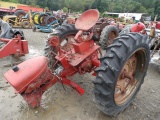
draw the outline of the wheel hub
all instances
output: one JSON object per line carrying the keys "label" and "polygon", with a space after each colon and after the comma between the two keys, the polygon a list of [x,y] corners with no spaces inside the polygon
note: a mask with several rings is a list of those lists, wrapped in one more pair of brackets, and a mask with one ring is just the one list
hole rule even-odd
{"label": "wheel hub", "polygon": [[113,43],[113,40],[117,37],[115,33],[112,31],[111,31],[108,38],[108,43],[109,45]]}
{"label": "wheel hub", "polygon": [[114,94],[116,104],[119,105],[120,105],[126,102],[130,97],[136,88],[138,82],[135,78],[135,74],[137,62],[136,54],[133,55],[128,59],[123,68],[121,72],[117,81],[117,83],[115,89],[115,96]]}

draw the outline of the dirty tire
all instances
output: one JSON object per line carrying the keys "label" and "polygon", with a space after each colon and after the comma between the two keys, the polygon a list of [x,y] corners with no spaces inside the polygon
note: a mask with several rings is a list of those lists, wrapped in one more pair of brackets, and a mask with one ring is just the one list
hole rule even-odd
{"label": "dirty tire", "polygon": [[22,23],[22,27],[26,29],[32,28],[31,27],[31,26],[29,22],[27,21],[23,21]]}
{"label": "dirty tire", "polygon": [[[60,44],[61,43],[66,39],[63,39],[68,37],[66,36],[75,36],[78,31],[75,27],[74,25],[70,24],[66,25],[65,26],[63,25],[55,29],[55,31],[49,35],[49,38],[52,38],[54,36],[58,36],[60,40]],[[49,58],[49,63],[48,65],[51,70],[53,70],[54,66],[52,65],[54,65],[56,60],[55,58],[55,54],[52,54],[54,53],[52,52],[57,53],[57,49],[49,44],[47,39],[46,44],[46,46],[44,50],[45,52],[45,56]]]}
{"label": "dirty tire", "polygon": [[[114,39],[114,38],[118,37],[119,33],[119,32],[116,26],[109,25],[105,27],[104,28],[101,33],[100,38],[100,43],[102,47],[106,47],[111,44],[112,44],[112,43]],[[110,34],[112,34],[112,37],[111,35],[112,38],[110,38]]]}
{"label": "dirty tire", "polygon": [[48,16],[45,20],[45,24],[47,25],[51,23],[56,20],[56,17],[52,16]]}
{"label": "dirty tire", "polygon": [[38,18],[41,13],[37,12],[33,14],[32,19],[34,24],[37,25],[39,24],[38,19]]}
{"label": "dirty tire", "polygon": [[132,24],[128,25],[126,25],[121,31],[119,34],[120,35],[130,33],[131,27],[134,25]]}
{"label": "dirty tire", "polygon": [[42,26],[46,26],[45,21],[46,19],[49,15],[45,13],[43,13],[39,15],[38,19],[38,23]]}
{"label": "dirty tire", "polygon": [[[146,35],[142,35],[138,33],[131,33],[127,34],[124,34],[114,40],[113,44],[106,48],[106,55],[104,56],[100,59],[101,63],[100,67],[96,69],[97,76],[95,80],[93,81],[94,87],[95,102],[97,105],[98,109],[102,111],[104,113],[111,116],[115,116],[119,113],[123,111],[127,106],[129,106],[139,90],[146,74],[150,58],[149,45],[148,45],[150,41],[147,37]],[[136,79],[132,79],[136,81],[137,81],[135,86],[131,93],[129,93],[130,97],[129,95],[120,105],[116,100],[117,100],[115,96],[117,94],[116,89],[117,82],[120,78],[121,72],[129,59],[129,58],[133,56],[133,54],[136,55],[136,61],[137,63],[135,68],[135,72],[133,76]],[[128,94],[126,91],[124,94]],[[122,95],[123,97],[123,94],[119,94]]]}
{"label": "dirty tire", "polygon": [[20,18],[26,15],[26,12],[23,10],[18,10],[14,13],[17,17],[21,17]]}

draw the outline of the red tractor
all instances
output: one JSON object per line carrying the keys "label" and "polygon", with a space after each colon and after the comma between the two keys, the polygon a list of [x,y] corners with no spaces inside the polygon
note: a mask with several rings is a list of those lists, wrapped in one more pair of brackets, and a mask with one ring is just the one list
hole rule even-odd
{"label": "red tractor", "polygon": [[85,90],[69,78],[77,73],[82,75],[86,73],[91,73],[97,77],[93,80],[94,90],[95,102],[99,109],[106,114],[111,116],[115,116],[129,106],[132,101],[138,92],[144,80],[147,70],[150,58],[149,43],[150,41],[147,36],[138,33],[134,33],[124,34],[115,39],[111,45],[105,48],[106,52],[104,56],[101,56],[101,51],[100,46],[96,44],[94,37],[93,31],[93,27],[96,23],[99,17],[99,13],[98,10],[92,9],[83,13],[77,20],[74,28],[74,25],[70,25],[62,26],[56,29],[53,33],[48,36],[45,52],[46,57],[42,56],[30,59],[22,63],[5,73],[5,77],[10,84],[15,88],[16,92],[20,94],[29,105],[34,108],[40,106],[41,99],[44,92],[49,88],[56,83],[62,84],[62,86],[67,85],[77,92],[81,95],[84,95]]}

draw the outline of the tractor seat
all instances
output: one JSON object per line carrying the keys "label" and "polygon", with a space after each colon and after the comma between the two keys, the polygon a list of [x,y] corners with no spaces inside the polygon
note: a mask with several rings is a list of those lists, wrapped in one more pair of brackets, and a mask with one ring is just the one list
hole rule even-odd
{"label": "tractor seat", "polygon": [[95,25],[98,20],[99,16],[99,11],[95,9],[91,9],[86,11],[76,20],[75,27],[79,30],[81,30],[86,31],[90,29]]}
{"label": "tractor seat", "polygon": [[14,68],[5,73],[4,76],[9,83],[14,87],[17,93],[22,93],[31,82],[35,81],[44,73],[47,68],[48,64],[48,62],[47,58],[43,56],[38,56],[40,57],[37,57],[27,60],[16,66],[14,66]]}

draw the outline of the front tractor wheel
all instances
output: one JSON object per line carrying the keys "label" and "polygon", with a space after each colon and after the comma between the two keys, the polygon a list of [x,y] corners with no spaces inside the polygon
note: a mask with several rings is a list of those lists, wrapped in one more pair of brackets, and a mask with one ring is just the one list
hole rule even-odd
{"label": "front tractor wheel", "polygon": [[95,101],[97,105],[98,108],[103,112],[108,115],[114,116],[121,112],[122,111],[131,103],[133,99],[136,95],[140,88],[144,80],[147,70],[150,58],[149,45],[149,40],[147,36],[136,33],[130,33],[128,34],[124,34],[114,40],[113,44],[107,47],[106,50],[106,55],[104,56],[100,59],[101,63],[100,67],[96,69],[97,73],[97,76],[94,82],[93,81],[95,88],[94,86]]}

